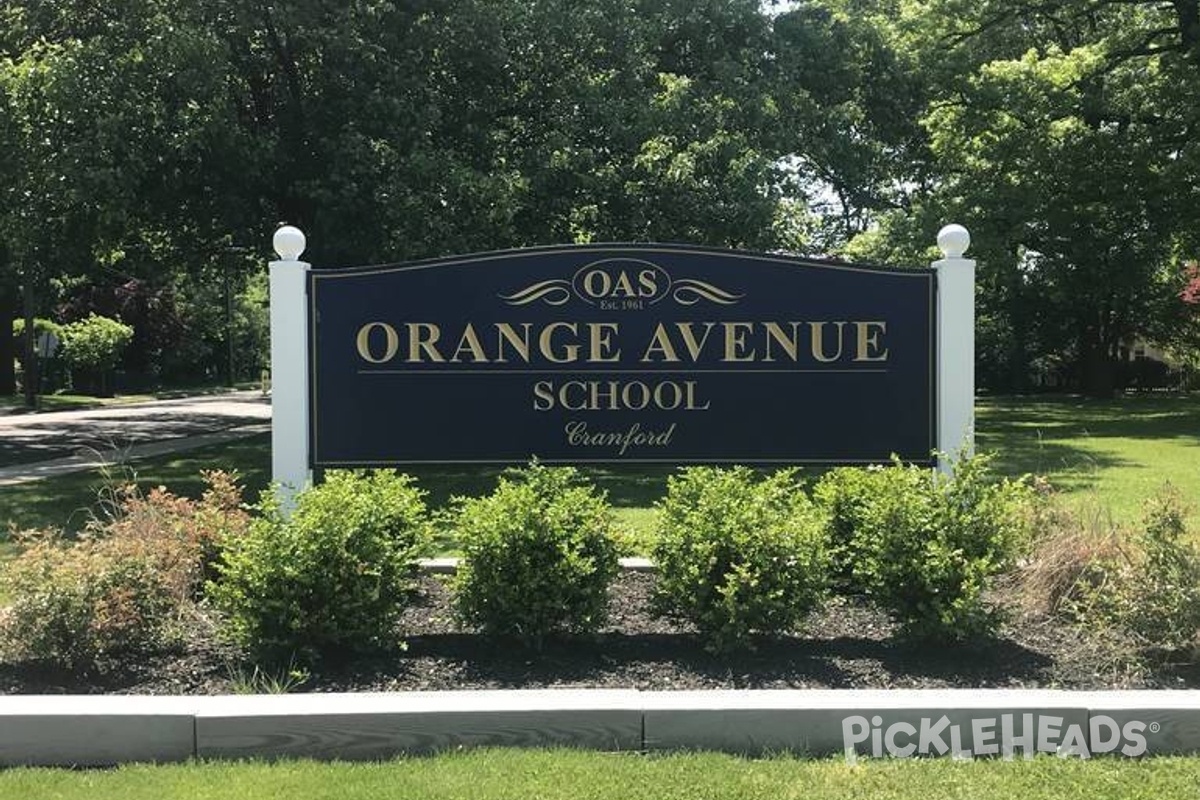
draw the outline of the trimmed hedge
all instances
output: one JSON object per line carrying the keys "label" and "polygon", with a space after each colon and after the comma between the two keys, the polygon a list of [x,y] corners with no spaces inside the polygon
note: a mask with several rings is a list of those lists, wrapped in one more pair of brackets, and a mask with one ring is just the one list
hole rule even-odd
{"label": "trimmed hedge", "polygon": [[228,637],[262,660],[285,663],[292,659],[311,660],[336,651],[364,651],[397,645],[399,635],[396,626],[407,601],[416,569],[416,560],[429,532],[422,492],[413,486],[411,477],[384,470],[372,472],[334,470],[327,473],[325,482],[301,492],[291,517],[284,517],[275,498],[268,496],[260,506],[261,513],[245,535],[228,542],[216,563],[217,579],[208,583],[207,595],[224,615],[224,629]]}
{"label": "trimmed hedge", "polygon": [[593,486],[581,484],[574,468],[549,468],[535,463],[502,480],[490,496],[460,501],[451,524],[461,541],[464,557],[454,584],[456,606],[461,619],[490,635],[512,635],[539,649],[546,637],[554,634],[591,632],[601,625],[605,619],[608,587],[618,572],[618,548],[613,535],[612,512],[605,498]]}
{"label": "trimmed hedge", "polygon": [[823,519],[795,481],[795,471],[782,471],[761,481],[749,468],[691,468],[669,479],[667,497],[659,503],[658,539],[653,552],[659,571],[656,605],[661,613],[694,623],[711,651],[725,651],[752,646],[754,635],[778,635],[794,629],[826,596],[829,566]]}

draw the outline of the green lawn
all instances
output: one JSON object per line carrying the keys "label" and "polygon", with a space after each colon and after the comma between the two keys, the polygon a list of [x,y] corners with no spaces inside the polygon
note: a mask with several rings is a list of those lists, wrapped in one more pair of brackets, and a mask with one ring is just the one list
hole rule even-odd
{"label": "green lawn", "polygon": [[[1051,397],[981,399],[978,405],[978,449],[997,451],[997,467],[1006,474],[1043,473],[1069,497],[1110,507],[1116,519],[1128,522],[1138,519],[1143,498],[1169,480],[1200,505],[1200,395],[1182,396],[1145,395],[1109,401]],[[107,477],[93,471],[0,489],[0,528],[49,526],[82,527],[103,486],[131,472],[142,486],[162,485],[193,497],[203,488],[198,471],[208,468],[237,469],[253,498],[269,481],[269,435],[260,436],[176,455],[138,461],[126,468],[114,468]],[[621,522],[643,541],[653,523],[653,501],[662,496],[670,469],[663,467],[590,468],[583,472],[607,492]],[[500,468],[422,467],[411,470],[435,507],[444,505],[452,494],[484,494],[494,487]]]}
{"label": "green lawn", "polygon": [[113,488],[132,479],[144,488],[162,485],[177,493],[194,497],[204,490],[200,471],[212,469],[237,470],[253,496],[270,482],[269,433],[181,453],[134,461],[124,465],[113,465],[106,469],[75,473],[39,481],[0,487],[0,524],[5,528],[61,527],[74,531],[80,530],[96,512],[99,499],[110,495]]}
{"label": "green lawn", "polygon": [[[166,399],[225,393],[235,389],[241,390],[262,389],[261,381],[241,381],[231,387],[224,385],[207,385],[194,387],[163,389],[148,393],[125,394],[109,397],[99,397],[91,395],[57,394],[39,395],[37,399],[39,412],[48,412],[74,410],[144,402],[160,399]],[[10,396],[0,396],[0,410],[6,409],[25,410],[25,398],[19,394]]]}
{"label": "green lawn", "polygon": [[[146,394],[124,395],[113,397],[103,398],[87,395],[63,395],[42,395],[38,397],[38,410],[44,412],[74,410],[149,401],[155,399],[154,395]],[[23,398],[19,396],[0,397],[0,409],[12,409],[23,410],[26,406]]]}
{"label": "green lawn", "polygon": [[[96,512],[98,500],[109,495],[116,485],[133,479],[144,489],[161,485],[181,494],[195,498],[205,488],[199,472],[206,469],[236,470],[243,478],[247,499],[254,500],[270,480],[270,436],[261,435],[178,454],[139,460],[98,471],[89,471],[0,488],[0,540],[11,525],[19,529],[53,526],[79,531]],[[670,469],[661,466],[618,470],[599,468],[585,470],[588,477],[608,492],[619,522],[642,538],[653,522],[652,502],[663,494]],[[453,495],[478,495],[492,491],[503,468],[419,467],[409,470],[429,495],[427,499],[432,507],[445,506]]]}
{"label": "green lawn", "polygon": [[0,772],[0,797],[67,800],[206,800],[252,798],[256,800],[392,800],[396,798],[469,798],[481,800],[596,799],[627,800],[702,800],[709,798],[780,800],[822,800],[826,798],[932,800],[936,798],[1044,800],[1142,798],[1149,800],[1192,800],[1200,783],[1200,758],[1070,761],[1046,756],[1031,762],[976,761],[963,763],[945,759],[867,761],[851,767],[839,759],[818,761],[789,758],[750,760],[717,754],[647,756],[566,751],[485,750],[381,763],[212,763],[157,767],[137,765],[102,771],[35,770],[21,769]]}
{"label": "green lawn", "polygon": [[1008,474],[1034,473],[1049,476],[1052,484],[1074,499],[1110,509],[1116,521],[1130,522],[1140,519],[1142,501],[1169,480],[1193,503],[1200,503],[1200,395],[1143,395],[1114,400],[1092,400],[1080,398],[1004,398],[981,400],[977,407],[978,449],[997,451],[997,468]]}

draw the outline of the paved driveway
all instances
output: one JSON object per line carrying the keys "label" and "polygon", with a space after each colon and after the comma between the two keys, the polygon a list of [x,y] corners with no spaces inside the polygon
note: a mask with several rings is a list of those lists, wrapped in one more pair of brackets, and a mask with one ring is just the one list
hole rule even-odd
{"label": "paved driveway", "polygon": [[271,418],[270,400],[255,390],[218,395],[159,401],[86,410],[66,411],[37,414],[0,416],[0,467],[34,463],[74,456],[125,450],[153,443],[169,446],[170,440],[183,440],[253,426],[258,429]]}

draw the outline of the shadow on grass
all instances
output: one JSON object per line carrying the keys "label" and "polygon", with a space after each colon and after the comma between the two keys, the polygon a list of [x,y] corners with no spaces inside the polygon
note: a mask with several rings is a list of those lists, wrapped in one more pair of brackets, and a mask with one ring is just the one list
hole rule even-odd
{"label": "shadow on grass", "polygon": [[1070,396],[1041,397],[1037,396],[985,398],[977,404],[981,434],[1007,439],[1041,431],[1046,439],[1101,438],[1160,439],[1184,436],[1200,442],[1200,396],[1182,395],[1136,395],[1114,400],[1099,400]]}
{"label": "shadow on grass", "polygon": [[977,407],[977,449],[996,453],[996,469],[1003,474],[1016,475],[1027,473],[1054,475],[1055,484],[1066,490],[1086,489],[1096,485],[1099,472],[1113,468],[1139,465],[1115,449],[1103,449],[1093,445],[1101,440],[1127,440],[1138,441],[1167,440],[1192,446],[1200,445],[1200,397],[1188,395],[1136,395],[1113,400],[1097,400],[1079,397],[1002,397],[981,399]]}
{"label": "shadow on grass", "polygon": [[164,486],[177,495],[198,498],[206,486],[200,471],[215,470],[235,471],[240,475],[246,498],[253,501],[270,481],[270,446],[269,433],[256,436],[186,452],[110,465],[103,469],[68,474],[4,487],[0,494],[0,540],[6,538],[10,525],[18,529],[39,528],[60,528],[70,533],[81,531],[96,515],[103,513],[103,504],[118,486],[134,482],[144,491],[157,486]]}
{"label": "shadow on grass", "polygon": [[1112,468],[1136,465],[1132,461],[1117,454],[1102,452],[1059,441],[1048,441],[1036,436],[1014,436],[1001,442],[995,434],[981,433],[977,438],[977,448],[982,452],[994,452],[996,457],[993,464],[997,472],[1003,475],[1016,476],[1028,474],[1053,476],[1053,483],[1058,489],[1070,492],[1092,488],[1097,484],[1101,472]]}

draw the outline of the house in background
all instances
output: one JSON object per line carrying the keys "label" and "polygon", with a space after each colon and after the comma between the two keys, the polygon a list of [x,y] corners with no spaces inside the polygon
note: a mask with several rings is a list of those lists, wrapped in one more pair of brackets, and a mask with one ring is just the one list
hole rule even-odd
{"label": "house in background", "polygon": [[1175,389],[1186,388],[1189,377],[1186,365],[1177,361],[1164,351],[1142,340],[1134,340],[1121,348],[1119,355],[1121,364],[1120,382],[1126,389],[1144,391],[1159,389]]}

